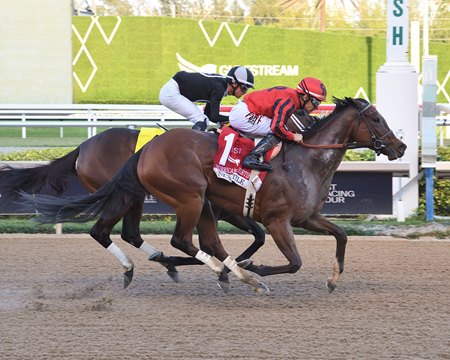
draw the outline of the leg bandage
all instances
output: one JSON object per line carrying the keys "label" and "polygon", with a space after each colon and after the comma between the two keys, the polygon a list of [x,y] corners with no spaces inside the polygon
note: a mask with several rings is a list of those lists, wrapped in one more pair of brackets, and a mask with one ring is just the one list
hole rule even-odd
{"label": "leg bandage", "polygon": [[150,258],[160,253],[161,252],[148,243],[144,241],[140,247],[140,249],[147,253],[148,254]]}
{"label": "leg bandage", "polygon": [[124,268],[128,269],[129,270],[135,267],[133,263],[126,255],[115,243],[110,243],[112,244],[108,246],[107,250],[109,251],[120,261]]}
{"label": "leg bandage", "polygon": [[201,261],[212,269],[214,272],[219,273],[223,270],[224,266],[223,264],[215,261],[214,258],[207,254],[201,250],[199,250],[197,254],[196,253],[195,258]]}
{"label": "leg bandage", "polygon": [[242,269],[238,266],[237,262],[229,256],[223,261],[223,264],[240,279],[242,280],[245,276]]}

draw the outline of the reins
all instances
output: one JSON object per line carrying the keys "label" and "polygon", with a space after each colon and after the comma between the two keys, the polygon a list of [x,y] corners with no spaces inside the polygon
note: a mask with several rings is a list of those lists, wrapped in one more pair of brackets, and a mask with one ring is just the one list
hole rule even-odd
{"label": "reins", "polygon": [[[333,144],[307,144],[302,139],[299,143],[301,146],[312,149],[353,149],[367,147],[369,143],[365,142],[364,143],[358,142],[347,143]],[[378,140],[373,130],[366,118],[364,112],[369,109],[373,105],[369,103],[367,106],[357,112],[358,114],[358,122],[363,119],[371,135],[372,144],[376,152],[379,153],[381,149],[386,146],[382,140],[392,132],[392,130],[384,135]]]}
{"label": "reins", "polygon": [[308,144],[302,141],[298,142],[301,146],[312,149],[348,149],[350,144],[351,143],[345,144],[347,143],[337,144],[321,144],[323,145],[317,144]]}

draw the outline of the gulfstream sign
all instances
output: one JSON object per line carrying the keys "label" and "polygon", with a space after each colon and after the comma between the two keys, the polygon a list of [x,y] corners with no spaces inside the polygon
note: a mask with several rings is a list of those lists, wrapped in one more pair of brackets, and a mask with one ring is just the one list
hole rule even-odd
{"label": "gulfstream sign", "polygon": [[[297,77],[299,74],[299,65],[291,65],[273,64],[269,65],[259,64],[255,64],[249,65],[243,65],[250,69],[255,76],[293,76]],[[178,53],[176,53],[176,57],[178,61],[179,69],[189,72],[193,72],[216,73],[226,75],[231,68],[236,65],[227,64],[229,65],[206,64],[199,66],[194,64],[187,60]]]}
{"label": "gulfstream sign", "polygon": [[[299,76],[299,69],[298,65],[244,65],[250,69],[255,76]],[[219,73],[225,75],[232,66],[228,65],[228,66],[224,65],[219,67]]]}
{"label": "gulfstream sign", "polygon": [[387,32],[387,62],[408,62],[408,46],[409,24],[409,0],[388,0],[387,3],[388,27]]}

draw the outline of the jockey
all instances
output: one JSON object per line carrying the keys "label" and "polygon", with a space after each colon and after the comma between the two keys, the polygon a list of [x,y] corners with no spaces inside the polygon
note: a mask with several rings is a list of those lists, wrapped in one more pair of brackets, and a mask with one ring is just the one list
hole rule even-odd
{"label": "jockey", "polygon": [[303,138],[303,134],[290,132],[286,127],[286,123],[292,114],[299,111],[308,114],[317,109],[321,102],[326,100],[327,91],[325,86],[320,79],[308,77],[300,81],[296,89],[280,86],[261,90],[253,92],[245,96],[231,111],[229,115],[229,120],[232,127],[246,135],[255,136],[264,136],[263,138],[243,161],[243,167],[251,169],[264,170],[268,171],[272,169],[272,165],[264,160],[264,156],[269,149],[276,145],[283,139],[296,142],[300,142]]}
{"label": "jockey", "polygon": [[[194,123],[193,129],[203,131],[205,131],[210,121],[215,123],[228,121],[228,117],[220,114],[220,102],[224,96],[232,95],[239,99],[243,95],[248,91],[248,88],[254,88],[254,77],[251,71],[245,67],[241,66],[235,66],[229,70],[226,76],[216,74],[198,73],[191,73],[184,71],[177,72],[160,90],[159,98],[162,105],[179,114],[185,117],[190,121]],[[207,102],[203,113],[194,102]]]}

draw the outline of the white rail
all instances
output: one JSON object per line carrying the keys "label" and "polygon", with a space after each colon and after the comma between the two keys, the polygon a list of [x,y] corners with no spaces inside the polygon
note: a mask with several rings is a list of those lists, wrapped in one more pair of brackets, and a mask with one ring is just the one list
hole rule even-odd
{"label": "white rail", "polygon": [[[68,127],[86,127],[88,131],[88,137],[95,135],[98,127],[157,127],[161,125],[168,128],[175,127],[188,127],[193,125],[183,117],[161,105],[100,104],[0,104],[0,127],[22,127],[22,138],[26,138],[26,127],[60,127],[60,137],[63,137],[63,128]],[[439,134],[440,145],[444,145],[444,139],[448,137],[446,126],[450,125],[450,104],[436,104],[441,113],[436,117],[437,125],[441,127]],[[319,107],[317,114],[324,114],[333,110],[334,106],[326,104]],[[230,111],[231,106],[224,106],[221,110],[225,113]]]}
{"label": "white rail", "polygon": [[97,127],[159,127],[158,123],[166,127],[182,127],[193,126],[190,122],[180,115],[172,111],[161,105],[133,105],[111,104],[31,104],[27,105],[17,104],[4,104],[0,106],[0,127],[22,127],[22,138],[26,138],[26,129],[29,127],[60,127],[60,136],[63,137],[63,128],[68,127],[86,127],[88,130],[88,137],[95,135]]}
{"label": "white rail", "polygon": [[[88,131],[88,138],[96,135],[98,127],[157,127],[161,126],[165,128],[180,127],[191,127],[192,123],[187,120],[182,116],[168,109],[162,105],[139,105],[117,104],[1,104],[0,109],[0,127],[22,127],[22,138],[27,138],[27,127],[59,127],[61,139],[64,135],[64,127],[86,127]],[[318,110],[331,112],[330,105],[323,105]],[[230,111],[231,106],[223,106],[220,111],[226,113]]]}

